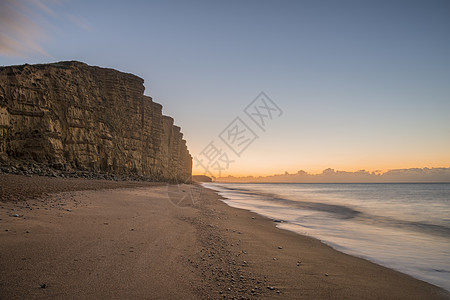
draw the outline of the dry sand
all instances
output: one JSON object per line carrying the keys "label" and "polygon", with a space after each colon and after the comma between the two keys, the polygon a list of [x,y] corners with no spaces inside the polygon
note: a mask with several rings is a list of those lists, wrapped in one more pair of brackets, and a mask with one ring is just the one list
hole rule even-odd
{"label": "dry sand", "polygon": [[[272,221],[249,212],[229,207],[220,201],[216,193],[195,185],[158,185],[146,183],[133,183],[0,175],[1,198],[0,207],[0,299],[22,299],[45,298],[68,299],[329,299],[450,299],[449,293],[432,285],[361,259],[338,252],[314,239],[277,229]],[[58,195],[46,193],[64,191]]]}

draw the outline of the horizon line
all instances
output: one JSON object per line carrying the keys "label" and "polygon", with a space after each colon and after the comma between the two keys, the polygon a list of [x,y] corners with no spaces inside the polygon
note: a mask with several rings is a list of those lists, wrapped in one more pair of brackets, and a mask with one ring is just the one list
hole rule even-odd
{"label": "horizon line", "polygon": [[419,170],[428,170],[441,169],[450,170],[450,166],[448,167],[441,166],[439,167],[417,167],[403,168],[381,169],[371,170],[363,169],[359,169],[355,171],[343,170],[328,168],[323,169],[322,172],[310,172],[303,170],[299,170],[294,173],[289,173],[287,170],[283,173],[273,173],[265,175],[255,175],[249,174],[245,175],[229,174],[222,176],[209,176],[205,174],[192,174],[192,176],[206,176],[214,178],[227,178],[231,177],[240,178],[250,178],[248,177],[256,178],[260,178],[278,176],[282,176],[297,175],[301,174],[313,176],[326,174],[327,170],[331,173],[346,174],[367,174],[379,176],[394,171],[403,171],[410,170],[408,171]]}

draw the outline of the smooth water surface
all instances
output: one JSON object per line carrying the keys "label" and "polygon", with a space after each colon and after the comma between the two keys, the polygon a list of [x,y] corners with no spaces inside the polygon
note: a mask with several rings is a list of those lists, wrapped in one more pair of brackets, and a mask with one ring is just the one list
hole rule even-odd
{"label": "smooth water surface", "polygon": [[343,252],[365,258],[385,266],[389,267],[450,290],[450,184],[315,184],[245,183],[207,183],[203,185],[216,190],[225,198],[224,202],[231,206],[250,210],[270,218],[284,220],[276,226],[285,229],[315,237]]}

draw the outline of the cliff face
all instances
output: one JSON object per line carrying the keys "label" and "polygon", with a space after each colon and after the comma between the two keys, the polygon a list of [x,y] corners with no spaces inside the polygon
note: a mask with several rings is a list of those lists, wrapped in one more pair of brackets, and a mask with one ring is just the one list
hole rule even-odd
{"label": "cliff face", "polygon": [[0,161],[4,165],[14,161],[43,164],[56,169],[67,171],[76,170],[104,174],[128,175],[144,177],[156,180],[171,180],[184,181],[191,176],[192,160],[179,127],[173,125],[173,119],[162,115],[162,106],[144,94],[143,79],[131,74],[124,73],[111,69],[90,66],[79,62],[61,62],[52,64],[0,67]]}

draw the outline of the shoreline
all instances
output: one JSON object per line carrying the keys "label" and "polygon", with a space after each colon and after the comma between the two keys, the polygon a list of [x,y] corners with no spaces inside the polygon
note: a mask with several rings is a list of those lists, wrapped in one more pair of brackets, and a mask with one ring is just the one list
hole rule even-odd
{"label": "shoreline", "polygon": [[[424,210],[421,214],[414,205],[416,198],[410,198],[411,206],[403,211],[398,210],[398,202],[393,201],[387,205],[379,197],[378,188],[371,184],[364,184],[362,188],[341,184],[337,187],[328,184],[322,188],[317,185],[308,185],[303,188],[297,183],[292,189],[279,184],[269,184],[265,187],[260,187],[256,184],[237,184],[207,183],[203,185],[217,191],[226,199],[222,200],[230,206],[245,209],[276,221],[275,225],[279,228],[315,238],[341,252],[368,260],[374,263],[393,269],[442,288],[450,292],[448,266],[448,239],[449,229],[445,225],[445,209],[441,209],[442,213]],[[418,195],[430,190],[429,198],[437,201],[427,203],[432,207],[436,202],[445,205],[449,191],[449,185],[429,188],[429,183],[417,190],[410,186],[403,188],[395,184],[393,188],[384,186],[380,190],[394,191],[398,195],[414,191]],[[399,212],[408,215],[412,213],[413,217],[403,219]],[[384,197],[397,196],[384,192]],[[381,200],[378,205],[373,199]],[[347,211],[352,214],[341,213]],[[422,222],[426,218],[427,222]]]}
{"label": "shoreline", "polygon": [[[11,299],[25,298],[84,298],[107,297],[114,298],[143,298],[230,299],[234,297],[247,299],[350,298],[383,299],[450,299],[449,293],[441,288],[363,259],[342,253],[313,238],[277,228],[272,220],[248,211],[231,207],[224,203],[216,192],[196,185],[170,185],[124,186],[105,190],[101,181],[97,185],[101,190],[78,191],[63,189],[61,193],[34,199],[17,198],[13,201],[0,201],[0,296]],[[20,182],[30,180],[23,177],[15,177],[16,185],[20,187]],[[73,181],[61,179],[61,186],[70,185]],[[45,178],[36,178],[43,183],[50,180]]]}

